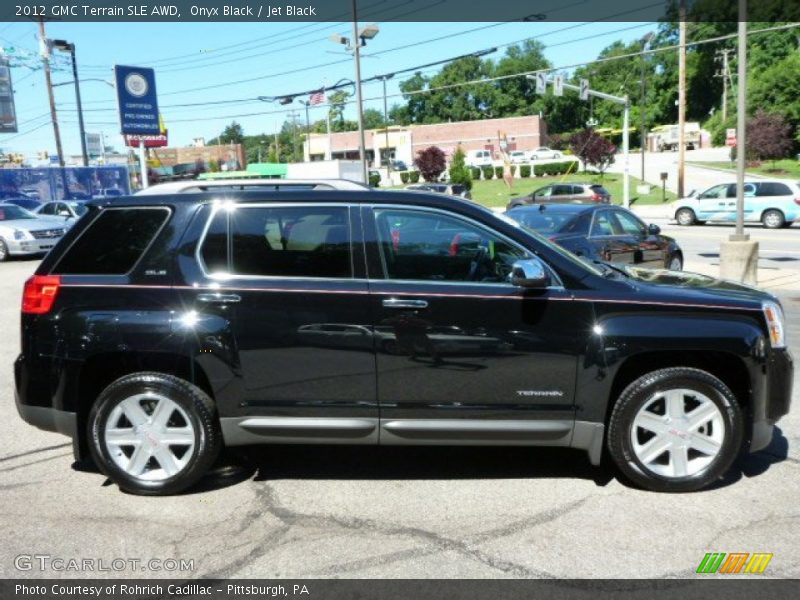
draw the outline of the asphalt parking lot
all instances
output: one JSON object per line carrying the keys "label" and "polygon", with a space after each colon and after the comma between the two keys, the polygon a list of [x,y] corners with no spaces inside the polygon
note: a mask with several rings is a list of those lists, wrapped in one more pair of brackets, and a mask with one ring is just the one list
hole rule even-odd
{"label": "asphalt parking lot", "polygon": [[[68,438],[30,428],[19,419],[14,406],[12,363],[19,350],[19,300],[23,283],[38,262],[17,260],[0,265],[0,365],[0,441],[0,526],[5,542],[0,549],[0,577],[61,577],[65,576],[354,578],[377,577],[691,577],[706,552],[773,552],[766,575],[777,577],[800,577],[800,546],[796,543],[800,520],[799,409],[795,392],[794,412],[782,421],[770,447],[740,462],[727,479],[709,491],[684,495],[665,495],[638,491],[618,481],[610,468],[592,468],[583,452],[563,449],[521,448],[392,448],[260,447],[233,458],[193,492],[179,497],[143,498],[124,494],[97,472],[75,470]],[[143,571],[139,568],[90,573],[19,568],[18,556],[36,554],[65,559],[128,560],[188,559],[195,567],[188,572]],[[790,346],[800,357],[800,291],[780,292],[787,312]]]}

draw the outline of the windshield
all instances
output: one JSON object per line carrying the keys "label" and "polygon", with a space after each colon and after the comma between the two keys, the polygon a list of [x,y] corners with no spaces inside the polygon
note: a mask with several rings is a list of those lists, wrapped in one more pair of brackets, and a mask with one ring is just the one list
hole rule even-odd
{"label": "windshield", "polygon": [[526,226],[519,223],[505,214],[495,214],[496,217],[513,226],[524,230],[529,234],[536,238],[538,242],[546,246],[552,251],[559,254],[560,256],[578,266],[582,269],[588,271],[597,276],[603,276],[603,271],[593,264],[588,262],[573,254],[557,244],[552,242],[532,228]]}
{"label": "windshield", "polygon": [[0,206],[0,221],[6,221],[26,219],[37,219],[38,217],[29,211],[19,206],[7,204]]}

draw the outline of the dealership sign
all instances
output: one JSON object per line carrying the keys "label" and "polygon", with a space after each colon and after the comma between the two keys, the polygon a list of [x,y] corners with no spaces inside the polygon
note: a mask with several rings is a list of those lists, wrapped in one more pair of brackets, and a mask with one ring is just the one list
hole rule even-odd
{"label": "dealership sign", "polygon": [[154,69],[116,65],[114,68],[117,94],[121,133],[125,135],[146,136],[157,136],[161,133],[159,123],[159,118]]}
{"label": "dealership sign", "polygon": [[166,129],[164,132],[157,135],[142,135],[136,136],[126,135],[125,138],[126,145],[130,147],[137,148],[140,146],[140,141],[143,140],[145,148],[151,148],[164,147],[168,146],[168,137]]}

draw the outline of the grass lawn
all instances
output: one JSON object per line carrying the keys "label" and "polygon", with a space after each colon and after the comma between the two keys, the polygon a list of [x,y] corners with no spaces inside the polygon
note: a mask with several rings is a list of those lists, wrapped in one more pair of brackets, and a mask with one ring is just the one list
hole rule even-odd
{"label": "grass lawn", "polygon": [[[769,161],[765,161],[758,167],[750,167],[745,172],[768,177],[785,178],[800,180],[800,161],[789,159],[785,159],[773,162]],[[713,162],[693,161],[689,161],[688,164],[694,164],[700,166],[704,166],[726,170],[735,173],[735,164],[728,161]]]}
{"label": "grass lawn", "polygon": [[[602,179],[596,174],[578,174],[550,177],[539,177],[523,179],[515,179],[513,189],[509,191],[504,181],[495,179],[473,181],[472,194],[473,200],[489,207],[505,207],[513,197],[528,195],[533,191],[548,184],[564,182],[595,183],[603,185],[611,195],[613,204],[622,204],[623,196],[623,178],[621,174],[614,173],[604,175]],[[640,182],[638,178],[630,176],[630,193],[631,201],[638,205],[662,203],[662,193],[661,188],[652,186],[649,194],[645,195],[637,194],[636,187]],[[675,194],[667,190],[666,201],[670,202],[676,199]]]}

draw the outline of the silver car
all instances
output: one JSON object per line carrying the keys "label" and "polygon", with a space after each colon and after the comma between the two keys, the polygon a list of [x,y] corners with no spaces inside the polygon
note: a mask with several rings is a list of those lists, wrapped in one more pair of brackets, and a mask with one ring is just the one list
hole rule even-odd
{"label": "silver car", "polygon": [[40,218],[31,212],[17,205],[2,203],[0,207],[0,261],[5,261],[10,256],[20,256],[40,254],[48,252],[64,234],[66,230],[63,219]]}

